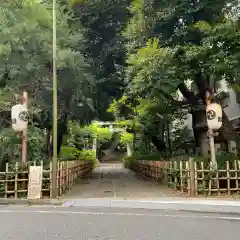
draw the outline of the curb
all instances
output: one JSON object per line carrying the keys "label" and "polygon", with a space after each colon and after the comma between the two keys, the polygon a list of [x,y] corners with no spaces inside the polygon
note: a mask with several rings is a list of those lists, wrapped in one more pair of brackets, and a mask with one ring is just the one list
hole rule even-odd
{"label": "curb", "polygon": [[0,205],[52,205],[59,206],[63,204],[63,202],[58,199],[40,199],[36,200],[20,199],[3,198],[1,199],[0,197]]}
{"label": "curb", "polygon": [[230,215],[238,217],[240,217],[240,212],[233,211],[229,210],[224,211],[214,210],[216,211],[212,210],[204,210],[206,211],[200,210],[196,210],[192,209],[188,210],[182,209],[180,209],[176,211],[189,213],[202,214],[216,214],[224,216],[226,215]]}
{"label": "curb", "polygon": [[119,208],[140,209],[163,210],[184,211],[188,212],[207,213],[217,213],[232,214],[236,214],[240,215],[240,201],[213,201],[215,200],[209,201],[201,201],[187,200],[187,201],[167,199],[151,201],[145,200],[129,200],[117,199],[119,200],[113,199],[77,199],[75,200],[70,200],[66,201],[63,205],[65,207],[83,207],[87,208],[92,207],[115,208]]}

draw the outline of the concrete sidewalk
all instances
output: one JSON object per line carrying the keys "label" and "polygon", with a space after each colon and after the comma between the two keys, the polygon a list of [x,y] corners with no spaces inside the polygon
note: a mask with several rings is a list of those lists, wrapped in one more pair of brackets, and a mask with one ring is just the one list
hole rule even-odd
{"label": "concrete sidewalk", "polygon": [[213,213],[229,213],[240,214],[240,201],[228,200],[230,201],[220,200],[211,200],[193,199],[161,198],[163,199],[147,200],[135,200],[113,199],[78,199],[66,201],[62,206],[69,207],[97,207],[118,208],[122,208],[143,209],[169,210],[188,211],[200,212]]}
{"label": "concrete sidewalk", "polygon": [[143,199],[127,200],[123,199],[103,198],[94,198],[89,199],[85,198],[85,199],[64,200],[52,199],[45,199],[33,201],[29,201],[26,199],[0,199],[0,205],[14,205],[19,206],[23,205],[28,206],[32,206],[55,207],[65,208],[66,207],[72,207],[76,208],[80,207],[89,208],[111,208],[140,209],[165,210],[184,211],[188,211],[206,213],[217,213],[240,214],[240,201],[229,200],[209,199],[194,199],[172,198],[165,198],[150,200]]}
{"label": "concrete sidewalk", "polygon": [[0,198],[0,205],[49,205],[60,206],[64,204],[64,201],[62,201],[58,199],[46,199],[30,200],[26,199],[8,198]]}

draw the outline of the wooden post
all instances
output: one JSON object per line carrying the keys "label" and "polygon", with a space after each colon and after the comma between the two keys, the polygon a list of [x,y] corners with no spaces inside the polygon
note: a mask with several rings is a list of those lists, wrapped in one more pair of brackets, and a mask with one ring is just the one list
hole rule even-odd
{"label": "wooden post", "polygon": [[229,162],[227,159],[226,163],[226,167],[227,179],[227,191],[229,196],[231,194],[230,187],[230,173],[229,169],[230,171]]}
{"label": "wooden post", "polygon": [[63,195],[62,194],[62,162],[59,161],[59,196]]}
{"label": "wooden post", "polygon": [[195,174],[194,161],[192,157],[190,157],[189,160],[189,167],[190,175],[189,173],[190,179],[190,196],[194,196],[196,195],[195,180]]}
{"label": "wooden post", "polygon": [[60,188],[61,190],[60,181],[60,170],[61,164],[60,166],[61,162],[59,160],[57,163],[57,179],[56,177],[57,181],[57,193],[56,197],[60,196]]}
{"label": "wooden post", "polygon": [[5,178],[5,187],[4,188],[5,192],[4,197],[7,198],[8,196],[8,177],[9,167],[8,163],[6,163]]}
{"label": "wooden post", "polygon": [[217,193],[219,197],[221,195],[220,192],[219,177],[219,172],[217,167],[216,175],[216,179],[217,189],[218,193]]}
{"label": "wooden post", "polygon": [[235,169],[236,173],[235,171],[236,182],[237,194],[239,194],[239,183],[238,172],[238,168],[240,171],[240,163],[238,167],[237,160],[235,160]]}
{"label": "wooden post", "polygon": [[191,186],[190,175],[189,160],[187,160],[185,164],[186,173],[187,179],[187,188],[188,196],[191,196]]}
{"label": "wooden post", "polygon": [[96,137],[94,137],[93,141],[92,150],[94,151],[96,162],[100,163],[99,162],[97,153],[98,147],[98,138]]}
{"label": "wooden post", "polygon": [[67,189],[67,162],[64,162],[64,185],[65,183],[64,191],[68,190]]}
{"label": "wooden post", "polygon": [[49,175],[50,183],[49,189],[50,187],[50,198],[52,198],[53,194],[53,190],[52,175],[52,160],[50,163]]}
{"label": "wooden post", "polygon": [[203,192],[205,196],[206,188],[205,173],[204,170],[204,163],[205,162],[201,161],[201,171],[202,175],[201,173],[202,178]]}
{"label": "wooden post", "polygon": [[[26,162],[27,160],[27,129],[24,129],[22,133],[22,162]],[[28,106],[28,94],[27,92],[23,92],[23,99],[22,104],[25,105],[23,106],[27,108]]]}
{"label": "wooden post", "polygon": [[42,177],[41,190],[40,196],[41,200],[44,194],[43,193],[43,188],[44,188],[43,184],[44,180],[43,182],[44,176],[44,164],[42,159],[40,163],[40,164],[42,168]]}
{"label": "wooden post", "polygon": [[15,165],[15,173],[14,184],[15,182],[14,187],[14,195],[15,199],[18,198],[18,162],[16,162]]}
{"label": "wooden post", "polygon": [[170,159],[169,173],[169,183],[172,188],[172,167],[173,163],[172,165],[173,161],[171,160]]}
{"label": "wooden post", "polygon": [[66,162],[67,176],[67,189],[69,189],[69,184],[70,186],[69,181],[69,172],[68,161]]}
{"label": "wooden post", "polygon": [[179,168],[180,172],[180,190],[183,194],[183,173],[182,171],[183,167],[183,163],[182,165],[183,161],[181,159],[180,162],[180,170]]}
{"label": "wooden post", "polygon": [[178,181],[177,177],[178,169],[177,161],[174,161],[173,163],[174,173],[175,171],[174,180],[174,189],[177,190]]}
{"label": "wooden post", "polygon": [[195,185],[196,195],[198,195],[198,177],[197,164],[198,163],[194,162],[195,176]]}

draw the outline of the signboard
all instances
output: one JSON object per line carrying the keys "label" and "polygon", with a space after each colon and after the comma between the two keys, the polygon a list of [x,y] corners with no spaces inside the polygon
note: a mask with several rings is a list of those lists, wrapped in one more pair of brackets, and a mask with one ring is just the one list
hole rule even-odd
{"label": "signboard", "polygon": [[206,109],[206,114],[208,127],[212,129],[216,130],[220,128],[221,128],[222,124],[222,109],[221,105],[220,105],[216,103],[211,103],[213,104],[208,105]]}
{"label": "signboard", "polygon": [[28,193],[28,198],[29,200],[33,200],[40,199],[41,198],[42,184],[42,166],[30,166],[29,173]]}

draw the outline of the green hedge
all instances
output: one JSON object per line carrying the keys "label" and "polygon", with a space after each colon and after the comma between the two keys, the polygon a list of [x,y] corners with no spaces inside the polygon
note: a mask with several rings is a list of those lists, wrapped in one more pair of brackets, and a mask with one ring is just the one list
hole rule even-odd
{"label": "green hedge", "polygon": [[157,154],[150,154],[148,155],[135,155],[128,157],[123,158],[124,164],[125,167],[128,168],[132,168],[132,167],[134,163],[134,162],[142,160],[157,161],[165,160],[166,159]]}
{"label": "green hedge", "polygon": [[128,159],[141,160],[158,161],[164,160],[166,159],[161,156],[156,154],[150,154],[148,155],[134,155],[130,157],[126,157],[125,159]]}
{"label": "green hedge", "polygon": [[[160,161],[169,160],[168,158],[161,156],[157,154],[151,154],[147,155],[134,155],[130,157],[126,157],[123,159],[125,167],[126,166],[127,167],[133,164],[135,162],[133,161],[143,160],[148,161]],[[239,159],[236,155],[232,153],[219,152],[216,154],[216,158],[218,165],[218,169],[225,169],[226,167],[226,161],[229,161],[230,167],[230,168],[234,168],[234,160],[238,160]],[[200,164],[203,160],[205,168],[206,167],[209,166],[210,160],[210,158],[206,158],[199,156],[192,156],[193,160],[198,164],[200,168]],[[180,165],[180,161],[183,160],[189,160],[187,159],[191,156],[174,156],[170,159],[177,161],[178,165]]]}
{"label": "green hedge", "polygon": [[59,156],[61,160],[82,160],[96,161],[96,152],[93,150],[86,150],[88,149],[78,150],[77,148],[73,147],[66,146],[62,146],[61,149]]}

